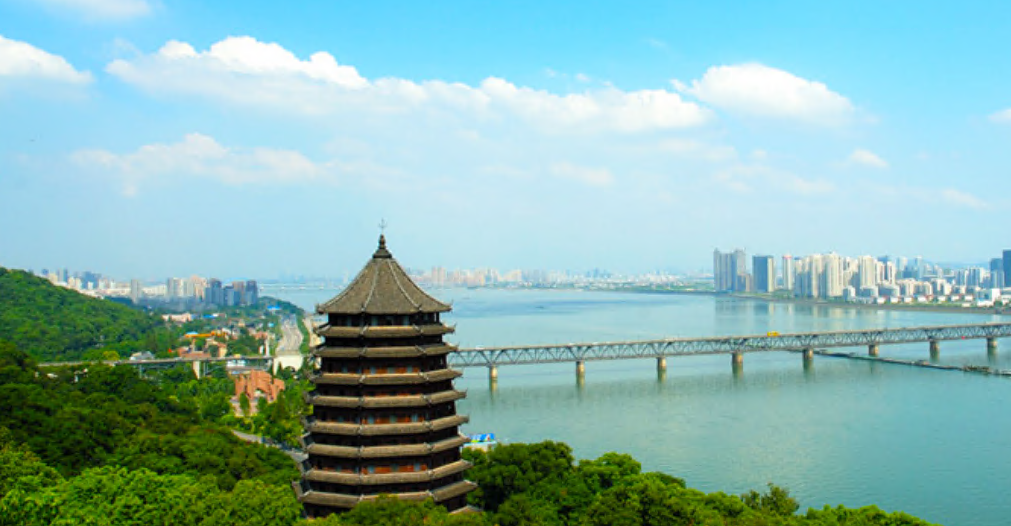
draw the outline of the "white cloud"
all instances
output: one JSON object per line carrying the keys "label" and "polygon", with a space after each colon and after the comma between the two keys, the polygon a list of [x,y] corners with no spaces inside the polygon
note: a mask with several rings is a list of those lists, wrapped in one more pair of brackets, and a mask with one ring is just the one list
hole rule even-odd
{"label": "white cloud", "polygon": [[27,43],[10,39],[0,36],[0,80],[4,77],[11,78],[38,79],[73,84],[85,84],[91,82],[92,78],[91,73],[78,71],[62,57],[42,50]]}
{"label": "white cloud", "polygon": [[693,95],[702,101],[730,112],[754,116],[792,120],[821,125],[837,125],[846,123],[853,119],[856,109],[847,98],[829,89],[825,84],[796,76],[786,71],[755,63],[741,65],[717,66],[709,68],[700,80],[694,80],[689,87],[675,80],[675,85],[679,91]]}
{"label": "white cloud", "polygon": [[954,189],[942,189],[939,194],[940,200],[946,203],[979,210],[989,208],[989,203],[971,194]]}
{"label": "white cloud", "polygon": [[318,115],[346,111],[394,114],[415,111],[444,112],[484,120],[515,118],[547,131],[563,130],[633,132],[700,126],[712,119],[709,111],[695,103],[686,101],[676,92],[665,90],[623,91],[612,87],[590,91],[560,95],[514,84],[501,78],[491,77],[474,86],[437,80],[419,82],[393,77],[370,80],[361,76],[353,66],[340,65],[330,53],[318,52],[305,61],[277,44],[260,42],[250,37],[228,37],[200,53],[187,43],[170,41],[155,54],[113,61],[105,69],[121,80],[152,93],[196,95],[224,102]]}
{"label": "white cloud", "polygon": [[230,184],[265,183],[286,183],[313,180],[331,175],[326,166],[315,163],[297,151],[266,148],[256,148],[246,149],[225,147],[211,137],[197,133],[192,133],[185,136],[181,142],[170,144],[153,144],[142,146],[133,153],[117,154],[104,150],[81,150],[72,154],[72,160],[81,167],[96,169],[122,177],[124,184],[124,192],[130,195],[135,194],[143,181],[159,177],[193,177],[213,179]]}
{"label": "white cloud", "polygon": [[860,165],[876,168],[884,169],[889,167],[889,163],[876,154],[868,150],[858,148],[853,151],[847,159],[847,162],[851,164]]}
{"label": "white cloud", "polygon": [[695,159],[711,162],[727,161],[737,159],[738,154],[735,148],[731,146],[721,145],[715,145],[692,139],[676,138],[664,140],[660,142],[659,147],[660,151],[668,153],[680,158]]}
{"label": "white cloud", "polygon": [[565,179],[575,181],[590,186],[606,186],[611,184],[614,179],[610,171],[605,168],[594,168],[574,165],[567,162],[558,162],[551,165],[549,170],[552,175]]}
{"label": "white cloud", "polygon": [[834,191],[837,187],[829,181],[822,179],[808,179],[786,171],[759,164],[738,164],[727,169],[717,172],[714,178],[716,182],[733,191],[741,193],[772,189],[781,192],[786,192],[801,195],[809,195],[826,194]]}
{"label": "white cloud", "polygon": [[37,0],[52,10],[63,13],[68,12],[81,16],[89,20],[126,20],[145,16],[151,13],[152,7],[148,1],[144,0]]}
{"label": "white cloud", "polygon": [[990,115],[990,120],[997,123],[1011,123],[1011,107],[997,112]]}

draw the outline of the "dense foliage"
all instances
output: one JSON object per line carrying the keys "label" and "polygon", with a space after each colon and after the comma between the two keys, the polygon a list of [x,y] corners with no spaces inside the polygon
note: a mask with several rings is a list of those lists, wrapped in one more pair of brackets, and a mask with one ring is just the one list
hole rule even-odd
{"label": "dense foliage", "polygon": [[243,443],[227,429],[201,417],[201,409],[189,400],[172,396],[164,389],[139,377],[134,368],[91,365],[85,370],[66,369],[53,372],[38,370],[33,360],[8,343],[0,342],[0,428],[5,428],[13,442],[25,446],[49,466],[65,476],[76,475],[89,468],[107,465],[149,469],[157,473],[190,475],[197,478],[210,477],[219,488],[231,490],[239,480],[256,479],[273,484],[286,484],[297,475],[289,457],[278,451]]}
{"label": "dense foliage", "polygon": [[3,307],[0,311],[0,336],[41,361],[63,361],[115,359],[140,350],[155,351],[168,348],[175,340],[158,318],[118,303],[88,297],[76,292],[53,285],[49,282],[23,271],[0,268],[0,296],[3,300]]}

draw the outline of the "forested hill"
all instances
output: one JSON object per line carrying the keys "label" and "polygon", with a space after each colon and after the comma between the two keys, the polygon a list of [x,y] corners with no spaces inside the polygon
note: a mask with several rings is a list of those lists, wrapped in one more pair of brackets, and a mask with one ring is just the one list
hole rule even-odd
{"label": "forested hill", "polygon": [[151,346],[157,328],[161,327],[161,320],[148,314],[114,302],[88,297],[71,290],[56,286],[47,281],[20,270],[12,270],[0,267],[0,339],[10,342],[40,361],[66,361],[88,359],[103,359],[105,351],[116,351],[122,356]]}

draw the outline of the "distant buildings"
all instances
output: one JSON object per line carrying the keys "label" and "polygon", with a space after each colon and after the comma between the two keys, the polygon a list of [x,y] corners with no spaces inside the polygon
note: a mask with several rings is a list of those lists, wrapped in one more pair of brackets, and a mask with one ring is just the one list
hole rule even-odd
{"label": "distant buildings", "polygon": [[776,290],[775,263],[773,256],[761,256],[757,255],[753,257],[754,285],[755,292],[763,292],[768,293]]}
{"label": "distant buildings", "polygon": [[714,253],[714,283],[716,292],[747,292],[752,290],[752,277],[747,271],[745,250],[737,249],[732,252],[724,253],[716,249]]}
{"label": "distant buildings", "polygon": [[978,266],[950,269],[927,263],[919,256],[912,259],[884,256],[876,258],[868,255],[852,258],[833,253],[795,257],[787,254],[782,257],[782,270],[777,284],[774,257],[765,255],[752,257],[752,273],[742,266],[744,251],[724,252],[715,249],[713,279],[715,292],[750,292],[769,293],[779,290],[789,291],[795,298],[838,299],[845,301],[882,303],[899,302],[956,302],[963,305],[986,306],[1011,300],[1011,290],[1004,290],[1007,275],[1005,265],[1011,264],[1011,249],[1003,251],[1003,257],[990,259],[988,267]]}
{"label": "distant buildings", "polygon": [[783,256],[782,257],[782,288],[788,290],[793,290],[795,281],[796,271],[794,264],[793,257],[788,254]]}
{"label": "distant buildings", "polygon": [[1011,280],[1011,249],[1005,249],[1003,252],[1002,262],[1003,272],[1003,276],[1005,282]]}
{"label": "distant buildings", "polygon": [[259,288],[256,280],[235,281],[223,287],[221,281],[215,278],[210,279],[195,275],[188,278],[172,277],[159,284],[146,284],[138,279],[132,279],[127,282],[120,282],[92,271],[76,272],[72,273],[66,269],[54,270],[43,269],[38,275],[57,285],[96,297],[114,297],[129,298],[134,304],[149,303],[157,303],[175,310],[190,309],[199,309],[201,305],[217,307],[257,305],[259,301]]}

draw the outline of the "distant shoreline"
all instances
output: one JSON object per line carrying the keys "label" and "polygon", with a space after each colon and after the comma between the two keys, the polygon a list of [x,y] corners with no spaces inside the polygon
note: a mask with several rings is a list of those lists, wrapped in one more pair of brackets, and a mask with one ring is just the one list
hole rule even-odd
{"label": "distant shoreline", "polygon": [[1011,316],[1011,312],[1005,311],[999,311],[992,308],[943,306],[918,303],[906,304],[889,304],[842,303],[818,299],[800,298],[782,298],[759,296],[744,294],[727,294],[708,291],[646,290],[628,290],[632,292],[689,295],[706,295],[739,299],[762,301],[769,303],[778,303],[872,310],[882,310],[939,313],[952,313],[1001,316]]}

